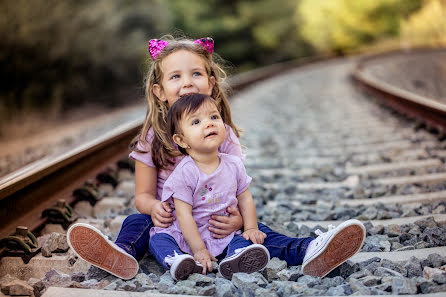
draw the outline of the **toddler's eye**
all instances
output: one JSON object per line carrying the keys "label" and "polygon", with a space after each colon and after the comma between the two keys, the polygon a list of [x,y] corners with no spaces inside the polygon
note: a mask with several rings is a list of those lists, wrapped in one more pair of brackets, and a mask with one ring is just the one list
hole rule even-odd
{"label": "toddler's eye", "polygon": [[219,119],[219,116],[217,115],[212,115],[211,118],[213,120]]}
{"label": "toddler's eye", "polygon": [[195,72],[194,71],[193,76],[201,76],[201,73],[199,72]]}
{"label": "toddler's eye", "polygon": [[176,75],[174,75],[170,78],[173,79],[178,79],[180,77],[177,73]]}
{"label": "toddler's eye", "polygon": [[193,121],[192,124],[192,125],[196,125],[200,123],[200,120],[197,119]]}

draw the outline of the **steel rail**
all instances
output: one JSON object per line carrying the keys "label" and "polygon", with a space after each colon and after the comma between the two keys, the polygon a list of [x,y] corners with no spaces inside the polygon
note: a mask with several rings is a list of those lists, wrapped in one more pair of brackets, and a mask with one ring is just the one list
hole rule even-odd
{"label": "steel rail", "polygon": [[[416,94],[393,85],[385,81],[378,79],[365,71],[368,66],[375,63],[380,63],[380,59],[409,53],[406,51],[395,51],[392,52],[368,56],[360,59],[357,63],[355,68],[352,73],[352,78],[363,88],[370,93],[374,95],[385,104],[390,107],[399,112],[417,120],[426,123],[427,127],[436,129],[443,134],[446,133],[446,100],[444,103],[439,100]],[[408,52],[413,54],[426,53],[434,54],[439,52],[444,53],[446,49],[418,49]]]}

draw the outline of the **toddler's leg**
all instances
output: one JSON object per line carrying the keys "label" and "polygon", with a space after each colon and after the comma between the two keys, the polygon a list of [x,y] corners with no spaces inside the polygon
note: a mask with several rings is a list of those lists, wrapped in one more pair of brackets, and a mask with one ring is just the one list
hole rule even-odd
{"label": "toddler's leg", "polygon": [[232,275],[237,272],[241,272],[250,273],[258,271],[264,268],[268,264],[270,256],[268,250],[263,245],[255,244],[239,235],[235,235],[229,244],[227,250],[227,256],[219,263],[219,271],[226,279],[232,279]]}
{"label": "toddler's leg", "polygon": [[117,245],[123,249],[132,256],[139,261],[143,258],[145,254],[149,247],[148,245],[150,236],[150,229],[154,226],[151,219],[150,215],[142,214],[132,214],[127,217],[124,221],[115,243]]}
{"label": "toddler's leg", "polygon": [[122,279],[131,279],[136,275],[139,269],[138,263],[134,257],[130,255],[123,249],[112,242],[97,229],[90,225],[82,223],[78,223],[71,226],[67,232],[67,240],[69,245],[79,257],[93,265],[98,267]]}
{"label": "toddler's leg", "polygon": [[271,258],[276,257],[287,262],[287,264],[293,266],[302,264],[309,243],[314,239],[310,237],[302,238],[292,238],[274,231],[262,223],[258,223],[259,230],[263,232],[267,235],[263,244],[268,250],[270,254]]}
{"label": "toddler's leg", "polygon": [[302,268],[304,274],[323,277],[358,252],[362,246],[365,238],[366,232],[364,225],[358,220],[353,219],[344,222],[337,227],[329,225],[329,231],[324,233],[319,230],[316,231],[319,236],[309,244],[303,263]]}
{"label": "toddler's leg", "polygon": [[157,233],[150,239],[149,246],[150,251],[157,261],[159,263],[165,268],[170,270],[172,278],[178,281],[185,279],[192,273],[201,273],[203,268],[201,264],[197,263],[191,255],[182,253],[177,243],[173,237],[165,233]]}

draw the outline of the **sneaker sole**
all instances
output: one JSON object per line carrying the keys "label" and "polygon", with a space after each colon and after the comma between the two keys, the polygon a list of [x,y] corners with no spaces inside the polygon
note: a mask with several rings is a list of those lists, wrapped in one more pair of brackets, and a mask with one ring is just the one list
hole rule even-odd
{"label": "sneaker sole", "polygon": [[[333,270],[359,251],[363,243],[365,233],[364,232],[363,228],[357,225],[352,225],[347,227],[334,236],[328,244],[324,251],[308,262],[308,263],[303,270],[304,275],[323,277]],[[348,245],[344,244],[348,241]]]}
{"label": "sneaker sole", "polygon": [[233,274],[238,272],[251,273],[258,271],[262,269],[268,264],[270,256],[268,250],[263,246],[255,246],[250,249],[251,245],[247,249],[232,259],[225,261],[225,259],[220,263],[219,268],[219,272],[227,279],[231,280]]}
{"label": "sneaker sole", "polygon": [[75,251],[78,256],[89,263],[102,269],[122,279],[131,279],[137,274],[139,267],[138,262],[130,255],[113,247],[101,232],[94,227],[84,224],[78,224],[71,226],[67,233],[67,240],[70,247]]}
{"label": "sneaker sole", "polygon": [[203,267],[198,266],[193,258],[187,258],[180,262],[174,273],[174,279],[179,280],[183,280],[187,278],[190,275],[194,273],[201,273],[203,268]]}

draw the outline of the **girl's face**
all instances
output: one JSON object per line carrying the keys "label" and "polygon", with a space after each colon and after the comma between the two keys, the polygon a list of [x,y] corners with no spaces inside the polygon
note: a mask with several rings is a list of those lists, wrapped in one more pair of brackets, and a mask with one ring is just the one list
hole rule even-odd
{"label": "girl's face", "polygon": [[209,101],[205,101],[194,113],[185,114],[182,118],[179,125],[182,133],[180,134],[175,134],[173,138],[176,143],[185,149],[189,147],[192,150],[198,153],[211,153],[217,151],[219,146],[222,144],[226,136],[226,132],[224,124],[215,104]]}
{"label": "girl's face", "polygon": [[164,58],[161,62],[162,79],[160,84],[154,84],[153,88],[153,92],[159,100],[166,102],[167,100],[169,108],[174,103],[182,96],[194,93],[199,93],[206,94],[210,96],[215,82],[215,77],[209,77],[206,71],[205,63],[199,55],[187,50],[179,50]]}

